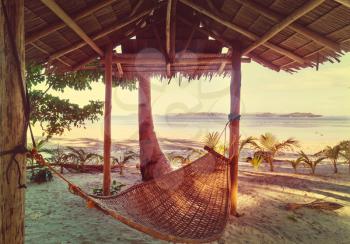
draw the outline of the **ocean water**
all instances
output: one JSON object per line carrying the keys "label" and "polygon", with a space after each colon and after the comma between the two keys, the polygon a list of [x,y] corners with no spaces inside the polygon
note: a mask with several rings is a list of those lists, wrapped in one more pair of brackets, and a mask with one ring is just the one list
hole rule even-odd
{"label": "ocean water", "polygon": [[[278,139],[283,140],[292,137],[300,141],[303,150],[310,152],[317,151],[328,145],[333,145],[342,140],[350,140],[350,117],[327,117],[305,118],[269,117],[242,116],[240,126],[240,132],[243,137],[250,136],[258,136],[266,132],[273,133]],[[212,118],[206,117],[183,118],[156,116],[154,124],[156,133],[159,138],[177,139],[183,139],[197,141],[201,141],[206,134],[210,132],[221,132],[224,128],[227,121],[225,117],[216,117]],[[114,116],[112,119],[112,140],[119,142],[138,139],[138,120],[136,116]],[[93,124],[87,124],[85,129],[81,128],[73,130],[64,134],[62,138],[91,138],[101,140],[103,139],[103,120]]]}

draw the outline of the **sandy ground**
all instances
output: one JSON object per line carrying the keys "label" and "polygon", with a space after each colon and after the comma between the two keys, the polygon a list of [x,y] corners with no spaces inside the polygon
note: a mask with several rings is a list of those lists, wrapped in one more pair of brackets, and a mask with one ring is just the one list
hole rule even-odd
{"label": "sandy ground", "polygon": [[[315,177],[309,174],[309,169],[300,168],[296,175],[289,164],[281,162],[276,167],[276,172],[270,174],[264,164],[257,172],[247,163],[241,162],[239,176],[239,212],[244,215],[239,218],[231,217],[224,233],[218,243],[339,243],[350,243],[350,176],[347,165],[339,166],[339,174],[333,175],[331,164],[322,164],[317,168]],[[79,244],[106,243],[165,243],[141,233],[93,209],[86,208],[84,201],[68,192],[65,184],[55,177],[53,182],[39,185],[30,183],[26,195],[26,243],[31,244],[41,243],[46,244],[66,243]],[[285,210],[286,203],[308,203],[317,199],[321,199],[341,204],[345,207],[334,212],[328,212],[304,208],[293,212]],[[83,174],[65,173],[65,176],[88,191],[102,184],[102,174]],[[125,171],[125,175],[121,176],[117,173],[113,173],[113,179],[127,185],[123,189],[140,181],[140,175],[133,161]],[[169,149],[166,143],[162,145],[165,150],[174,149],[176,142],[169,142]],[[180,151],[186,149],[179,144],[179,148],[175,148]],[[187,146],[198,146],[193,143]]]}

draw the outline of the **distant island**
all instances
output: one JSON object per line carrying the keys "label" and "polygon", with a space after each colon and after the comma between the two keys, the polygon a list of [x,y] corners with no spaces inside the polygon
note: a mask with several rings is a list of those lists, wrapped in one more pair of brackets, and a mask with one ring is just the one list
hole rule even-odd
{"label": "distant island", "polygon": [[[202,112],[196,113],[190,112],[192,113],[180,113],[164,115],[157,115],[157,117],[163,117],[179,119],[198,119],[202,118],[219,119],[226,119],[228,115],[224,113],[206,112]],[[316,114],[310,113],[305,113],[297,112],[285,114],[281,114],[273,113],[265,112],[267,113],[261,113],[243,114],[242,117],[277,117],[298,118],[317,118],[322,117],[324,116]]]}
{"label": "distant island", "polygon": [[252,114],[250,115],[255,115],[257,117],[284,117],[301,118],[313,118],[324,117],[321,115],[311,113],[307,113],[295,112],[294,113],[282,114],[268,113],[264,113]]}

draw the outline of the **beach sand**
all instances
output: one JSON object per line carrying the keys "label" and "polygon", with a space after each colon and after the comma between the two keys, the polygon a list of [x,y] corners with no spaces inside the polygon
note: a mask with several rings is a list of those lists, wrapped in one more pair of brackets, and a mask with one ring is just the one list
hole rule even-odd
{"label": "beach sand", "polygon": [[[242,217],[230,217],[229,222],[222,237],[217,243],[344,243],[350,243],[350,176],[347,165],[339,165],[339,173],[334,175],[332,166],[326,163],[322,164],[317,168],[315,177],[309,174],[309,169],[300,168],[296,175],[289,163],[281,162],[276,165],[276,172],[270,173],[267,166],[262,165],[258,171],[254,170],[248,163],[240,162],[238,210]],[[66,184],[55,176],[54,181],[40,185],[29,183],[26,195],[25,243],[32,244],[42,243],[46,244],[66,243],[81,244],[104,243],[165,243],[135,230],[96,210],[86,208],[86,203],[80,198],[68,192]],[[304,208],[294,211],[287,211],[285,207],[287,203],[308,203],[317,199],[334,202],[344,205],[344,207],[333,212],[322,211]],[[66,172],[65,176],[85,190],[91,192],[94,187],[101,186],[102,174],[75,174]],[[113,172],[112,179],[127,185],[123,189],[140,182],[140,174],[135,166],[137,161],[129,163],[123,177]],[[200,147],[199,143],[179,141],[162,141],[161,145],[166,152],[176,151],[186,153],[186,148],[193,147]],[[91,141],[87,147],[96,150],[102,147],[98,141]],[[137,146],[131,143],[126,145],[114,145],[114,147],[132,147]]]}

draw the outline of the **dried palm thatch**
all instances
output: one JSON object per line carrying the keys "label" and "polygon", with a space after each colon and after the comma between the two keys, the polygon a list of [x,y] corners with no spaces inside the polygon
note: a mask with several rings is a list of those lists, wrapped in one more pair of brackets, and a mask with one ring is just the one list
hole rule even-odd
{"label": "dried palm thatch", "polygon": [[[121,55],[133,55],[150,52],[160,54],[162,63],[152,64],[124,59],[115,60],[114,65],[115,76],[132,79],[147,75],[154,75],[168,78],[177,74],[193,79],[216,74],[226,74],[231,72],[231,52],[223,53],[223,47],[241,49],[243,54],[255,61],[275,71],[283,70],[291,72],[308,67],[317,67],[325,61],[338,62],[341,55],[350,50],[350,9],[343,1],[325,0],[267,0],[209,0],[205,1],[195,0],[179,0],[169,8],[167,1],[147,0],[102,0],[78,0],[74,1],[64,0],[57,1],[58,5],[91,40],[89,45],[79,33],[67,26],[44,2],[48,1],[25,0],[26,62],[46,63],[57,71],[71,71],[82,69],[104,68],[104,64],[100,61],[101,53],[108,45],[119,46],[118,51]],[[177,55],[181,62],[183,54],[194,54],[190,64],[177,62]],[[201,61],[195,57],[202,54],[219,56],[221,60],[212,58]],[[97,63],[97,66],[89,66],[90,63]]]}

